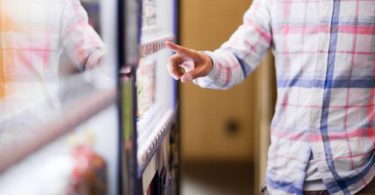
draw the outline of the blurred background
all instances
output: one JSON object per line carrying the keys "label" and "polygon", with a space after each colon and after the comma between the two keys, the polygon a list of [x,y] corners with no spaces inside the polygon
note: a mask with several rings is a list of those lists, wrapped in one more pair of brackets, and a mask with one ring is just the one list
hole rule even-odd
{"label": "blurred background", "polygon": [[[243,83],[229,90],[223,91],[202,89],[190,83],[180,85],[181,99],[181,112],[182,164],[182,194],[213,194],[259,194],[260,190],[264,183],[263,181],[265,168],[267,149],[269,141],[268,130],[273,111],[276,90],[274,80],[273,59],[269,54],[253,74]],[[243,15],[252,3],[250,0],[237,0],[233,1],[221,0],[181,0],[181,32],[181,45],[198,50],[214,50],[230,37],[242,22]]]}

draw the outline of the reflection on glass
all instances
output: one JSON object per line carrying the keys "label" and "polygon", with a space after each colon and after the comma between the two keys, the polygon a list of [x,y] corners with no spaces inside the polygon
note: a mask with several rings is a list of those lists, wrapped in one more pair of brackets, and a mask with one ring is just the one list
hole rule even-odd
{"label": "reflection on glass", "polygon": [[25,2],[1,0],[0,14],[1,20],[1,59],[0,63],[1,71],[1,98],[0,109],[1,113],[0,120],[0,127],[1,131],[0,144],[9,141],[30,127],[34,127],[39,124],[50,120],[61,107],[61,103],[59,100],[59,87],[61,83],[59,80],[59,66],[65,66],[59,63],[61,54],[63,50],[77,69],[85,69],[98,65],[104,53],[104,45],[99,37],[85,21],[86,13],[77,0],[61,1],[52,2],[47,0],[34,2]]}
{"label": "reflection on glass", "polygon": [[[40,194],[50,188],[64,194],[65,190],[73,192],[83,190],[88,186],[84,181],[95,178],[95,181],[104,181],[96,189],[101,192],[115,193],[115,176],[117,157],[117,114],[114,104],[116,96],[115,79],[115,64],[111,64],[105,58],[106,46],[98,34],[102,30],[101,19],[103,15],[102,8],[103,4],[98,1],[87,0],[82,3],[78,0],[56,0],[20,1],[0,0],[0,155],[7,157],[0,160],[0,194]],[[42,167],[49,167],[45,164],[35,162],[53,162],[57,170],[47,173],[43,171]],[[89,139],[94,141],[72,144],[69,137],[85,140]],[[22,193],[22,187],[15,186],[23,186],[28,192]],[[47,175],[55,180],[45,180]],[[20,172],[25,179],[20,179]],[[86,178],[86,173],[93,177]],[[31,167],[40,171],[32,171]],[[31,178],[39,178],[33,182]],[[113,28],[113,35],[117,31]],[[62,136],[69,133],[68,137]],[[110,0],[104,4],[110,4]],[[90,194],[96,194],[90,190]],[[107,190],[106,184],[110,185]]]}
{"label": "reflection on glass", "polygon": [[97,33],[101,34],[101,29],[100,20],[101,14],[100,16],[101,10],[100,1],[98,0],[80,0],[82,1],[82,5],[87,12],[89,17],[89,24],[94,28]]}

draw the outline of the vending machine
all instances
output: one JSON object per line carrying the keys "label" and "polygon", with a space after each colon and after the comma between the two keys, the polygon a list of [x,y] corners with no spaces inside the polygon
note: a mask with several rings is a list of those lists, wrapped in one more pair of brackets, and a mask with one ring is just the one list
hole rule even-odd
{"label": "vending machine", "polygon": [[[106,54],[98,67],[84,69],[70,61],[66,51],[62,51],[59,61],[59,78],[51,84],[54,88],[53,93],[48,94],[38,102],[18,110],[16,114],[0,117],[0,190],[0,194],[12,195],[27,194],[32,195],[73,194],[127,195],[150,194],[177,194],[179,189],[179,142],[178,119],[178,96],[177,83],[168,75],[166,66],[168,58],[173,54],[163,46],[165,41],[178,41],[178,2],[174,0],[81,0],[80,4],[87,13],[89,23],[101,38],[105,46]],[[40,6],[37,2],[25,2],[33,8]],[[0,97],[0,110],[6,108]],[[1,11],[5,1],[0,0]],[[60,23],[61,19],[56,19],[54,23]],[[55,97],[53,103],[47,99]],[[1,52],[0,61],[5,54]],[[0,22],[2,28],[5,22]],[[0,47],[4,43],[0,41]]]}
{"label": "vending machine", "polygon": [[123,183],[122,189],[124,194],[178,194],[179,158],[178,107],[178,97],[177,82],[168,75],[166,66],[169,58],[173,53],[165,47],[165,41],[178,41],[178,2],[174,0],[143,0],[141,1],[123,1],[120,5],[120,19],[120,34],[124,35],[120,43],[120,59],[121,69],[120,86],[121,96],[123,145],[122,164],[123,169],[122,173]]}

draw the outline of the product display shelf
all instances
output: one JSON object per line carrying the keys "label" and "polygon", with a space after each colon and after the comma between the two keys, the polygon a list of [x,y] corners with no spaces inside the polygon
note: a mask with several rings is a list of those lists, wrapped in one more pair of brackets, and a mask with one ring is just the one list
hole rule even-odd
{"label": "product display shelf", "polygon": [[170,170],[177,168],[178,152],[169,149],[180,144],[174,143],[180,139],[172,139],[177,133],[177,84],[167,71],[168,58],[174,53],[165,47],[165,41],[176,42],[177,36],[177,1],[171,0],[156,1],[152,0],[144,0],[140,1],[127,1],[123,3],[123,19],[120,34],[125,33],[124,40],[120,42],[120,52],[124,54],[119,64],[123,64],[121,72],[122,115],[123,143],[124,148],[123,155],[123,194],[165,194],[168,190],[176,186],[176,182],[171,181],[178,180],[176,172]]}

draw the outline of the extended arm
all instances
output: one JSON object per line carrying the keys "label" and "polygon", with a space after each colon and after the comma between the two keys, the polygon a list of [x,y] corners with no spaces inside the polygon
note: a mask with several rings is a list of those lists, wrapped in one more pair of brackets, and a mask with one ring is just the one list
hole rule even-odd
{"label": "extended arm", "polygon": [[94,29],[89,25],[88,21],[88,17],[86,12],[78,0],[68,0],[63,11],[62,19],[61,32],[61,41],[63,46],[71,61],[82,69],[91,68],[99,63],[105,52],[105,47],[101,39]]}
{"label": "extended arm", "polygon": [[[272,41],[271,30],[271,21],[269,12],[266,4],[266,0],[255,0],[253,4],[244,16],[243,24],[238,28],[227,42],[223,44],[220,48],[213,52],[200,52],[167,43],[167,46],[177,53],[170,58],[169,67],[170,74],[176,79],[180,79],[184,82],[192,80],[201,87],[219,89],[225,89],[233,86],[239,83],[253,71],[259,63],[270,47]],[[184,67],[187,66],[188,73],[180,72],[180,66]]]}

